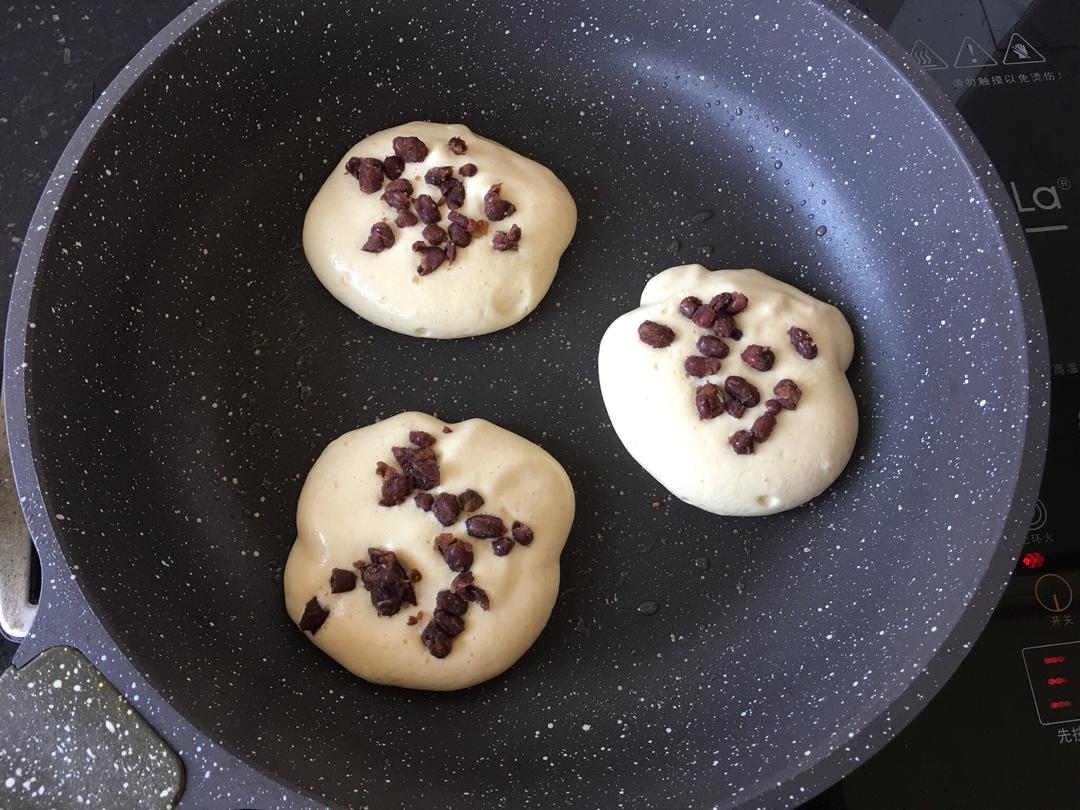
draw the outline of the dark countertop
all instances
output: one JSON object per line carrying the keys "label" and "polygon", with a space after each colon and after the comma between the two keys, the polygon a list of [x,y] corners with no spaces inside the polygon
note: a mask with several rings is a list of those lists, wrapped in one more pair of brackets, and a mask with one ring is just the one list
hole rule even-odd
{"label": "dark countertop", "polygon": [[[0,253],[0,297],[5,325],[7,303],[24,236],[49,175],[72,134],[102,90],[139,49],[189,4],[188,0],[140,0],[137,12],[106,2],[65,2],[45,3],[14,0],[4,9],[0,29],[0,142],[0,221],[3,247]],[[0,670],[9,666],[15,646],[0,637]]]}

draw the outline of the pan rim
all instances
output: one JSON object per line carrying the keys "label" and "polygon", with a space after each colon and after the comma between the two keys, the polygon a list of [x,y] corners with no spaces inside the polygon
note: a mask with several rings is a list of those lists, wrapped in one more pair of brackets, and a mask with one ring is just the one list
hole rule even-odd
{"label": "pan rim", "polygon": [[[1041,482],[1049,423],[1049,366],[1045,322],[1034,271],[1021,226],[996,169],[944,91],[910,59],[898,42],[845,0],[807,0],[831,19],[865,42],[918,95],[966,165],[981,192],[1012,265],[1019,297],[1020,320],[1028,348],[1026,415],[1023,444],[1005,530],[958,619],[930,657],[925,668],[868,723],[851,733],[846,741],[797,770],[788,780],[771,786],[758,781],[753,792],[723,800],[738,805],[783,805],[807,800],[845,776],[880,749],[922,709],[952,675],[986,625],[1011,577]],[[32,453],[23,369],[26,362],[30,306],[41,258],[51,226],[79,162],[103,124],[148,71],[190,32],[234,0],[199,0],[173,20],[133,57],[102,93],[73,134],[47,182],[28,229],[13,282],[5,338],[5,408],[16,486],[25,510],[35,506],[44,516],[33,532],[34,544],[46,548],[53,559],[68,560],[47,513],[36,459]],[[325,801],[301,786],[288,783],[186,718],[184,722],[249,768],[287,790]],[[93,614],[128,663],[132,661],[130,652],[103,617]],[[73,583],[85,604],[93,610],[94,597],[77,578]],[[147,679],[157,698],[183,714]]]}

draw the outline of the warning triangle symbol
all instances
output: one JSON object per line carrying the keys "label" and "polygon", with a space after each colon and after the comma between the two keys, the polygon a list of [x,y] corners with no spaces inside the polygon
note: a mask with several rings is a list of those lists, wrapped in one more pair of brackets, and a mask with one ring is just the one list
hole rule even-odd
{"label": "warning triangle symbol", "polygon": [[931,48],[923,41],[923,40],[917,39],[912,47],[910,54],[916,63],[925,70],[933,70],[944,69],[948,67],[947,63]]}
{"label": "warning triangle symbol", "polygon": [[1002,63],[1006,65],[1040,63],[1046,61],[1045,57],[1026,40],[1017,33],[1013,33],[1009,41]]}
{"label": "warning triangle symbol", "polygon": [[954,63],[954,68],[973,68],[993,66],[997,64],[995,58],[969,36],[965,36],[962,42]]}

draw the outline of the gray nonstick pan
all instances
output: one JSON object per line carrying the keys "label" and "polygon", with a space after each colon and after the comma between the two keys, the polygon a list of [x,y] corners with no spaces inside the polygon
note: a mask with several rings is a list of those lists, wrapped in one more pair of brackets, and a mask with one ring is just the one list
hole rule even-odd
{"label": "gray nonstick pan", "polygon": [[[796,805],[849,772],[906,724],[952,672],[989,617],[1014,563],[1042,471],[1048,392],[1042,310],[1021,234],[996,174],[948,102],[866,18],[838,1],[755,2],[250,2],[199,2],[147,46],[108,88],[63,155],[35,215],[15,280],[4,354],[7,420],[19,492],[44,569],[41,611],[17,661],[60,643],[82,648],[179,752],[188,774],[182,807],[744,807]],[[502,677],[460,693],[429,694],[372,686],[349,675],[302,637],[284,612],[280,581],[303,477],[325,444],[342,432],[411,408],[451,420],[482,416],[540,443],[565,465],[577,490],[578,516],[562,561],[562,591],[549,625],[527,655]],[[698,261],[713,267],[756,267],[841,307],[857,334],[851,377],[861,412],[859,445],[843,477],[809,506],[762,519],[721,519],[675,501],[626,454],[607,421],[596,380],[596,347],[608,322],[634,305],[646,279],[668,266]],[[298,239],[306,206],[343,151],[365,134],[411,120],[458,121],[553,168],[579,204],[579,228],[550,293],[531,316],[504,332],[454,342],[413,339],[369,325],[335,302],[307,268]]]}

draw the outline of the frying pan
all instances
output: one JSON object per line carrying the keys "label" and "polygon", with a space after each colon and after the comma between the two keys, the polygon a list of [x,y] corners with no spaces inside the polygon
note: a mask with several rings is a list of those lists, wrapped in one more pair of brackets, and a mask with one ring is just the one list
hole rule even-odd
{"label": "frying pan", "polygon": [[[571,3],[235,3],[197,3],[148,46],[110,86],[61,159],[31,225],[14,287],[6,344],[7,417],[19,490],[45,572],[41,612],[19,660],[58,642],[82,647],[185,757],[191,806],[676,807],[794,805],[842,777],[904,725],[952,672],[992,610],[1014,562],[1040,477],[1046,429],[1046,350],[1037,290],[1014,215],[985,156],[942,95],[856,10],[836,2]],[[570,472],[581,508],[562,563],[563,589],[549,625],[531,651],[503,677],[460,693],[436,695],[371,686],[350,676],[303,639],[284,614],[280,581],[302,478],[324,445],[339,433],[410,408],[452,420],[482,416],[543,444]],[[628,457],[607,423],[596,383],[595,347],[609,321],[633,305],[646,279],[666,266],[699,260],[714,266],[755,266],[839,306],[853,324],[859,348],[850,374],[860,404],[861,438],[847,472],[807,507],[761,519],[720,519],[673,500]],[[416,118],[461,122],[553,168],[577,199],[581,222],[552,290],[530,318],[495,335],[447,342],[411,339],[368,325],[334,302],[305,266],[298,237],[305,208],[338,156],[363,134]]]}

